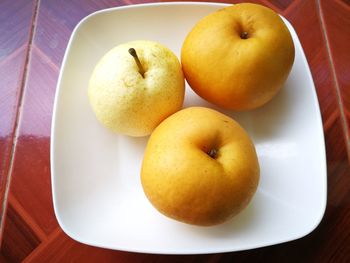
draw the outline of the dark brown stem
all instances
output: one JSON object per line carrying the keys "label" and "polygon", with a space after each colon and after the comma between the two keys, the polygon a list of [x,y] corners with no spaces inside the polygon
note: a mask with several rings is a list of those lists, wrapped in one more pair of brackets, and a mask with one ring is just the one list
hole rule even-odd
{"label": "dark brown stem", "polygon": [[215,159],[217,155],[217,150],[215,149],[211,149],[208,153],[208,154],[211,158]]}
{"label": "dark brown stem", "polygon": [[138,57],[135,49],[133,48],[131,48],[128,50],[129,52],[133,57],[134,58],[139,70],[139,72],[142,76],[144,78],[145,71]]}
{"label": "dark brown stem", "polygon": [[248,37],[248,32],[244,31],[245,32],[242,32],[240,36],[242,40],[243,39],[247,39]]}

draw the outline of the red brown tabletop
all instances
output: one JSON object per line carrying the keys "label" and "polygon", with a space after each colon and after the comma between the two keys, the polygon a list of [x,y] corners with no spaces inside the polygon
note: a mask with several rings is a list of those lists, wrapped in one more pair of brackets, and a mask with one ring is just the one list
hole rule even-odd
{"label": "red brown tabletop", "polygon": [[131,0],[117,1],[77,0],[71,1],[43,0],[2,0],[0,4],[0,199],[1,214],[0,219],[1,262],[169,262],[299,262],[350,262],[350,125],[350,2],[346,0],[258,0],[250,1],[268,6],[286,17],[294,27],[300,39],[312,73],[320,105],[326,144],[328,188],[326,212],[319,226],[310,234],[300,239],[282,244],[247,251],[205,255],[157,255],[115,251],[88,246],[74,241],[63,232],[57,223],[53,209],[50,172],[50,138],[53,103],[59,71],[67,44],[73,29],[82,18],[91,13],[104,8],[157,1]]}

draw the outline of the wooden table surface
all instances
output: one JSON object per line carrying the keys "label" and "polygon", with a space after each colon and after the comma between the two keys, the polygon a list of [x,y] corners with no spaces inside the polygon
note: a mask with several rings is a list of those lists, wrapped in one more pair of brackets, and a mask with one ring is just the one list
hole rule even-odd
{"label": "wooden table surface", "polygon": [[350,143],[350,0],[260,0],[253,1],[270,7],[285,16],[295,28],[300,39],[312,72],[321,109],[326,144],[328,177],[328,194],[327,207],[323,220],[316,230],[304,238],[283,244],[248,251],[223,254],[176,256],[141,254],[108,250],[92,247],[78,243],[64,234],[58,225],[53,210],[50,176],[50,134],[53,103],[58,75],[67,43],[74,27],[85,16],[97,10],[109,7],[126,5],[155,1],[132,0],[117,1],[107,0],[76,0],[72,1],[44,0],[0,0],[0,207],[1,247],[0,262],[106,262],[294,262],[350,262],[350,171],[349,167]]}

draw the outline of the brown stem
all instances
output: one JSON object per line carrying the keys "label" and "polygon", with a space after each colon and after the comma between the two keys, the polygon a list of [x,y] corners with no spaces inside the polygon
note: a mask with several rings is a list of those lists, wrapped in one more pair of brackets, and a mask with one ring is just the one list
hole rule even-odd
{"label": "brown stem", "polygon": [[138,57],[135,49],[134,48],[130,48],[128,51],[133,57],[134,58],[139,70],[139,72],[142,76],[144,78],[145,71]]}
{"label": "brown stem", "polygon": [[242,32],[240,36],[242,40],[243,39],[247,39],[248,37],[248,32],[244,31],[245,32]]}
{"label": "brown stem", "polygon": [[217,155],[217,150],[215,149],[211,149],[208,153],[208,154],[211,158],[215,159]]}

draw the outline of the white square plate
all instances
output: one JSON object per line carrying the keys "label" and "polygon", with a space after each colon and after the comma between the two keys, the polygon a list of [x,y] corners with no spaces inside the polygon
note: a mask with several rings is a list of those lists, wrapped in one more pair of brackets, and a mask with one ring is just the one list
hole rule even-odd
{"label": "white square plate", "polygon": [[[213,3],[163,3],[129,6],[99,11],[83,19],[74,30],[67,48],[59,78],[54,108],[51,142],[51,166],[54,208],[60,226],[72,238],[83,243],[113,249],[139,252],[173,254],[192,254],[234,251],[255,248],[293,240],[307,235],[318,225],[324,214],[326,203],[326,163],[323,130],[317,97],[308,65],[297,35],[291,25],[285,21],[293,37],[296,49],[296,59],[291,73],[282,91],[267,105],[254,111],[239,113],[220,110],[237,120],[248,132],[255,143],[261,167],[261,180],[257,193],[248,207],[240,214],[226,223],[211,227],[199,227],[187,225],[164,217],[153,208],[144,195],[139,178],[140,166],[148,138],[130,138],[113,134],[98,123],[89,104],[87,94],[88,81],[94,67],[101,56],[113,47],[127,41],[145,39],[158,41],[169,47],[179,56],[182,43],[188,32],[199,19],[226,5]],[[216,108],[197,96],[186,86],[185,106],[198,105]]]}

